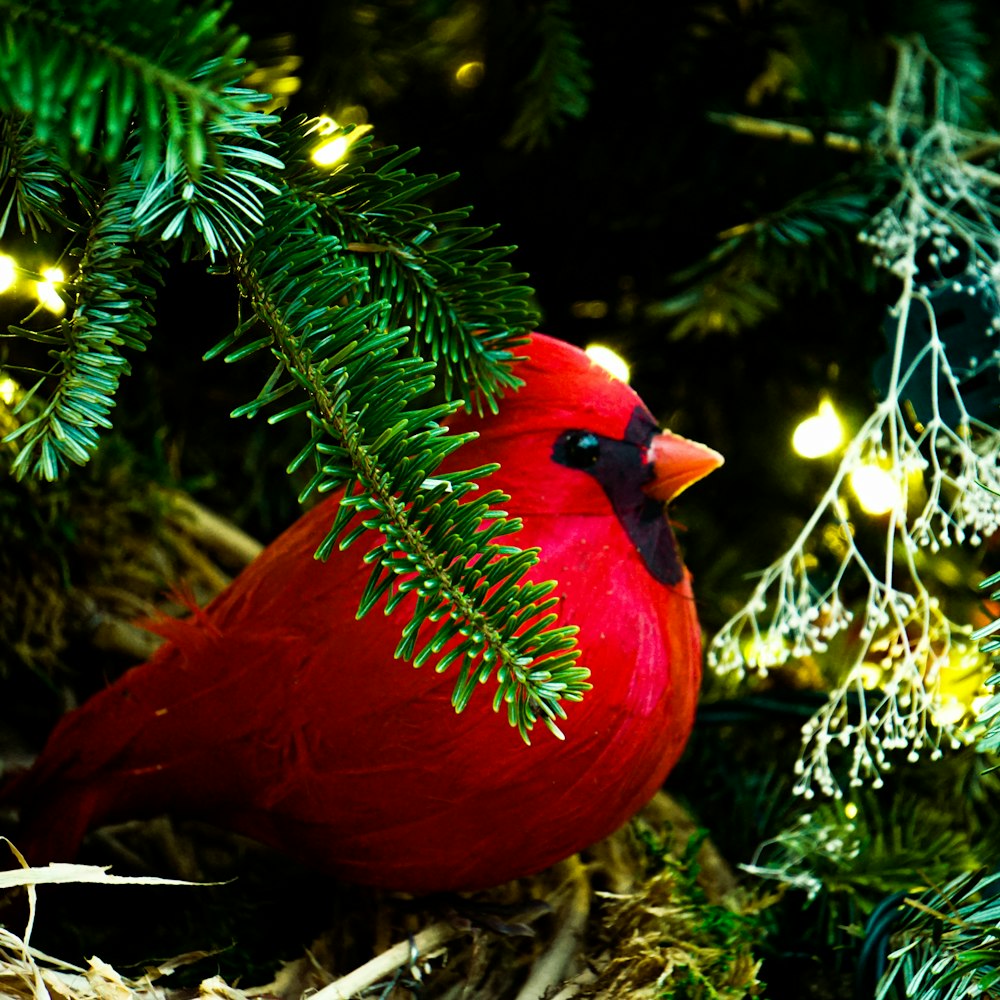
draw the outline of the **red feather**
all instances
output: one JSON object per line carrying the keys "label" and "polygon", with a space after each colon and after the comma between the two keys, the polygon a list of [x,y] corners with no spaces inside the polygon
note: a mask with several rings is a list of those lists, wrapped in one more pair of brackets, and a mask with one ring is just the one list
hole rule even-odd
{"label": "red feather", "polygon": [[[160,627],[170,640],[154,656],[60,721],[36,764],[13,788],[24,818],[23,852],[34,863],[69,857],[88,828],[102,822],[163,812],[204,818],[258,839],[321,869],[354,881],[413,891],[479,888],[537,871],[613,832],[655,792],[680,754],[692,723],[700,676],[700,636],[688,573],[667,586],[654,578],[596,477],[553,461],[553,442],[571,428],[622,441],[636,413],[652,423],[635,392],[594,365],[578,349],[535,334],[516,370],[526,383],[495,418],[455,418],[454,427],[482,433],[451,460],[453,468],[499,461],[503,468],[487,482],[511,494],[509,509],[524,518],[524,530],[512,540],[543,551],[531,579],[560,581],[560,621],[578,624],[582,665],[590,668],[593,690],[569,709],[563,742],[539,727],[529,747],[493,708],[491,691],[476,691],[467,709],[457,716],[450,702],[455,676],[393,660],[405,608],[387,620],[374,612],[360,625],[354,617],[367,576],[360,544],[320,564],[312,556],[335,514],[336,496],[306,514],[266,549],[226,591],[193,619]],[[705,449],[702,474],[721,460]]]}

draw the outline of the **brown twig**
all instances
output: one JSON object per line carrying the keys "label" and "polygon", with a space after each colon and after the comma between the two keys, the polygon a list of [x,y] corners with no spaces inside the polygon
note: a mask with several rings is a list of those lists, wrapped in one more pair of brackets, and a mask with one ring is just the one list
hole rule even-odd
{"label": "brown twig", "polygon": [[832,149],[854,153],[864,152],[866,144],[856,137],[837,132],[817,132],[807,127],[779,121],[758,118],[740,114],[710,113],[708,117],[713,122],[725,125],[734,131],[772,140],[785,140],[802,145],[813,145],[819,142]]}
{"label": "brown twig", "polygon": [[264,549],[262,544],[228,521],[199,504],[188,495],[178,491],[167,491],[167,495],[173,509],[177,514],[192,537],[228,562],[242,566],[249,564]]}
{"label": "brown twig", "polygon": [[591,889],[587,871],[579,856],[574,856],[561,863],[567,874],[567,893],[565,901],[558,911],[558,926],[557,931],[548,949],[536,960],[525,983],[517,995],[516,1000],[541,1000],[563,984],[575,972],[570,967],[581,951],[581,945],[590,911]]}
{"label": "brown twig", "polygon": [[391,975],[399,969],[415,963],[417,956],[425,956],[436,951],[449,941],[467,931],[447,921],[440,921],[420,931],[410,940],[401,942],[313,994],[309,1000],[349,1000],[362,990]]}

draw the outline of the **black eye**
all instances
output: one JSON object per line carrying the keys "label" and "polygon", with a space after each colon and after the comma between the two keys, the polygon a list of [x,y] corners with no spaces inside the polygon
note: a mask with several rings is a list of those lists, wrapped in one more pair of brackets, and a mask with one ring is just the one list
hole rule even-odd
{"label": "black eye", "polygon": [[595,434],[588,431],[569,431],[559,437],[553,452],[553,458],[559,463],[572,468],[587,469],[595,465],[600,456],[600,438]]}

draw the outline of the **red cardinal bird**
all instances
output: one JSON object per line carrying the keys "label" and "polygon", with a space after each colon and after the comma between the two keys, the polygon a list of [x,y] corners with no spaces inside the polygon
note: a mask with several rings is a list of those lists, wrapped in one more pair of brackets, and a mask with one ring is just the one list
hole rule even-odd
{"label": "red cardinal bird", "polygon": [[455,677],[393,660],[401,624],[396,615],[359,625],[354,618],[368,573],[356,548],[334,554],[326,565],[312,558],[334,515],[337,498],[328,499],[298,520],[201,613],[169,627],[170,640],[152,657],[61,720],[33,768],[14,782],[24,821],[23,852],[33,864],[70,857],[87,829],[102,822],[165,812],[204,819],[255,838],[315,867],[352,881],[417,892],[482,888],[535,872],[611,834],[655,792],[680,754],[692,724],[700,676],[700,636],[691,587],[665,513],[665,502],[722,462],[716,452],[658,428],[638,396],[575,348],[536,333],[516,369],[525,386],[504,402],[500,417],[456,417],[454,429],[481,432],[452,462],[466,468],[497,460],[502,467],[490,481],[510,494],[510,509],[524,518],[518,544],[542,548],[532,579],[560,581],[560,620],[579,625],[579,646],[594,689],[569,709],[565,742],[541,729],[528,747],[481,691],[457,717],[450,701]]}

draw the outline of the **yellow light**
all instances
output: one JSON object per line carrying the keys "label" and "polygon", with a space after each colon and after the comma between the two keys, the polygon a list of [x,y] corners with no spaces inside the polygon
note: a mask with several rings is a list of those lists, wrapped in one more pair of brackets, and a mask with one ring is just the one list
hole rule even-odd
{"label": "yellow light", "polygon": [[45,308],[54,313],[59,314],[65,311],[66,305],[56,288],[58,284],[65,282],[65,273],[60,267],[50,267],[43,269],[42,273],[45,280],[36,283],[36,294],[40,302]]}
{"label": "yellow light", "polygon": [[330,166],[341,160],[346,154],[350,144],[347,136],[337,136],[322,143],[314,149],[311,157],[314,163],[321,166]]}
{"label": "yellow light", "polygon": [[[310,131],[314,132],[326,138],[312,151],[311,158],[315,164],[326,167],[333,166],[344,158],[352,144],[372,129],[371,124],[357,124],[347,134],[337,134],[342,126],[330,116],[323,115],[318,117]],[[353,107],[348,111],[364,111],[359,107]]]}
{"label": "yellow light", "polygon": [[316,119],[315,123],[310,131],[314,131],[323,136],[329,135],[338,130],[339,126],[335,120],[331,117],[326,115],[321,115]]}
{"label": "yellow light", "polygon": [[882,667],[875,663],[869,661],[865,661],[858,670],[858,675],[865,690],[875,690],[881,683],[884,676],[884,671]]}
{"label": "yellow light", "polygon": [[14,259],[8,255],[0,255],[0,292],[6,291],[13,286],[16,274],[16,267]]}
{"label": "yellow light", "polygon": [[742,647],[744,662],[752,669],[766,669],[780,665],[787,661],[789,652],[787,643],[778,635],[769,632],[765,632],[748,640]]}
{"label": "yellow light", "polygon": [[844,806],[844,814],[846,818],[852,820],[857,817],[859,809],[856,803],[852,802],[847,802]]}
{"label": "yellow light", "polygon": [[932,711],[931,716],[933,722],[939,726],[949,726],[954,725],[961,721],[965,715],[967,710],[965,705],[958,699],[954,697],[948,697],[942,701],[940,705]]}
{"label": "yellow light", "polygon": [[588,319],[603,319],[608,314],[608,302],[601,300],[586,300],[574,302],[571,307],[571,313],[575,318]]}
{"label": "yellow light", "polygon": [[627,383],[630,377],[630,367],[624,359],[609,347],[597,343],[586,346],[585,352],[591,360],[614,376]]}
{"label": "yellow light", "polygon": [[800,422],[793,433],[792,444],[796,453],[803,457],[811,459],[831,454],[839,448],[844,438],[844,430],[839,417],[831,402],[825,399],[820,402],[818,412]]}
{"label": "yellow light", "polygon": [[17,383],[12,379],[8,377],[0,378],[0,401],[10,407],[15,401],[19,387]]}
{"label": "yellow light", "polygon": [[472,89],[480,84],[484,75],[485,70],[484,63],[479,60],[472,60],[461,65],[456,71],[454,75],[455,82],[461,87],[468,89]]}
{"label": "yellow light", "polygon": [[902,506],[903,498],[898,481],[889,471],[875,464],[865,464],[852,471],[850,475],[850,484],[862,509],[867,513],[874,515],[883,515]]}

